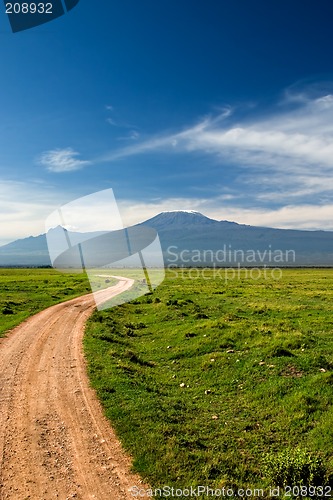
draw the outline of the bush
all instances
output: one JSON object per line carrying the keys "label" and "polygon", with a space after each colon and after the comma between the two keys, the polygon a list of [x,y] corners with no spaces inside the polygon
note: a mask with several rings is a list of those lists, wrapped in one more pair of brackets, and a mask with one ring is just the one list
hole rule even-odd
{"label": "bush", "polygon": [[326,469],[321,459],[318,454],[312,453],[304,449],[296,448],[294,449],[287,449],[280,453],[270,453],[265,456],[263,463],[263,470],[265,478],[269,479],[274,486],[301,485],[307,485],[320,486],[325,484]]}
{"label": "bush", "polygon": [[6,305],[5,306],[2,310],[2,312],[5,316],[6,315],[14,314],[14,312],[10,306]]}

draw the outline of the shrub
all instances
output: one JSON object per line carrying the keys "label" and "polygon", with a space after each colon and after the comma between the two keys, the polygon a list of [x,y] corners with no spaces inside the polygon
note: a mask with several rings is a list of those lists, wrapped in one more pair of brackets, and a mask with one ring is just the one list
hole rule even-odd
{"label": "shrub", "polygon": [[2,310],[2,312],[5,316],[6,315],[14,314],[14,312],[10,306],[6,305],[5,306]]}
{"label": "shrub", "polygon": [[326,469],[319,455],[300,448],[292,449],[288,448],[278,454],[270,453],[265,456],[263,463],[263,471],[265,478],[269,479],[274,486],[301,485],[307,485],[320,486],[325,484]]}

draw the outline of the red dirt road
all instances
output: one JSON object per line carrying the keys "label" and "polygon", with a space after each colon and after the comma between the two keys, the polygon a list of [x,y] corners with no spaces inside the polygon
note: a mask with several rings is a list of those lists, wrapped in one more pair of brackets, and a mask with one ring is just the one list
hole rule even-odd
{"label": "red dirt road", "polygon": [[[89,386],[82,346],[85,322],[96,306],[91,294],[51,307],[30,318],[11,332],[6,338],[0,340],[0,498],[18,500],[80,499],[117,500],[134,498],[128,490],[133,486],[140,486],[140,478],[130,473],[131,462],[124,452],[102,411],[94,392]],[[131,287],[133,281],[121,277],[117,286],[99,292],[101,302]]]}

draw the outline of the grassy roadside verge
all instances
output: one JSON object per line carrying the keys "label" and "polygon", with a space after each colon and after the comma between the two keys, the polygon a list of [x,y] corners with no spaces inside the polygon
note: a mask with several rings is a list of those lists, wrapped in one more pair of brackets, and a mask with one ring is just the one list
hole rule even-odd
{"label": "grassy roadside verge", "polygon": [[166,484],[177,487],[204,484],[214,487],[273,487],[264,462],[268,452],[283,453],[290,448],[310,451],[321,456],[326,473],[325,482],[332,472],[333,412],[333,271],[329,269],[284,270],[281,280],[241,278],[225,281],[206,272],[204,278],[187,271],[180,273],[170,272],[164,282],[155,292],[113,309],[94,313],[88,324],[85,339],[85,350],[88,361],[90,378],[104,406],[106,414],[111,421],[124,445],[134,458],[134,467],[154,488]]}
{"label": "grassy roadside verge", "polygon": [[51,269],[8,269],[0,268],[0,336],[10,329],[17,325],[30,316],[52,305],[90,292],[91,290],[86,274],[66,273],[62,274],[55,270]]}

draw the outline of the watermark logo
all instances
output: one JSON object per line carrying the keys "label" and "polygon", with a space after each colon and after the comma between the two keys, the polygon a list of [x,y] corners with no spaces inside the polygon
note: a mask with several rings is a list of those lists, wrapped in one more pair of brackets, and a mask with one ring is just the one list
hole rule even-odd
{"label": "watermark logo", "polygon": [[186,279],[221,279],[226,282],[237,279],[240,280],[246,279],[259,280],[278,280],[282,278],[282,267],[295,265],[296,259],[296,252],[291,249],[282,249],[274,248],[269,244],[267,248],[257,249],[239,249],[235,248],[230,244],[223,244],[220,248],[215,250],[207,249],[193,249],[180,248],[176,245],[169,246],[166,250],[166,260],[169,271],[171,277],[182,277]]}
{"label": "watermark logo", "polygon": [[[257,488],[239,488],[225,487],[225,486],[213,488],[207,485],[191,486],[178,488],[173,486],[165,485],[160,488],[144,488],[136,486],[131,487],[129,491],[133,498],[208,498],[222,498],[226,499],[231,498],[272,498],[279,497],[285,490],[285,496],[287,496],[288,486],[284,490],[279,487]],[[300,487],[307,491],[307,487]],[[300,488],[296,487],[298,492]]]}
{"label": "watermark logo", "polygon": [[[46,221],[46,235],[49,253],[53,267],[66,272],[86,272],[88,276],[98,310],[104,309],[127,302],[152,291],[164,280],[165,274],[163,256],[158,234],[154,229],[141,225],[124,228],[115,198],[112,189],[107,189],[75,200],[61,207],[50,215]],[[126,285],[123,293],[112,298],[108,298],[108,290],[120,277],[126,278]]]}
{"label": "watermark logo", "polygon": [[16,0],[10,2],[6,0],[4,0],[5,7],[13,33],[19,32],[25,30],[30,29],[51,21],[63,15],[73,9],[78,4],[80,0],[49,0],[37,1]]}
{"label": "watermark logo", "polygon": [[218,267],[214,264],[209,267],[184,267],[178,268],[168,264],[169,275],[170,279],[189,279],[193,280],[197,279],[210,280],[223,280],[226,284],[230,281],[239,280],[237,281],[245,280],[260,281],[265,280],[270,281],[274,280],[275,281],[282,279],[283,273],[282,269],[278,267],[273,268],[265,266],[255,267],[243,267],[239,264],[235,267]]}
{"label": "watermark logo", "polygon": [[167,248],[166,257],[168,263],[180,266],[200,266],[204,265],[217,266],[234,266],[238,267],[239,265],[250,266],[260,265],[263,266],[292,265],[296,263],[296,252],[292,249],[273,249],[271,245],[263,249],[236,249],[230,244],[225,244],[217,250],[205,249],[188,249],[180,248],[176,245],[172,245]]}

